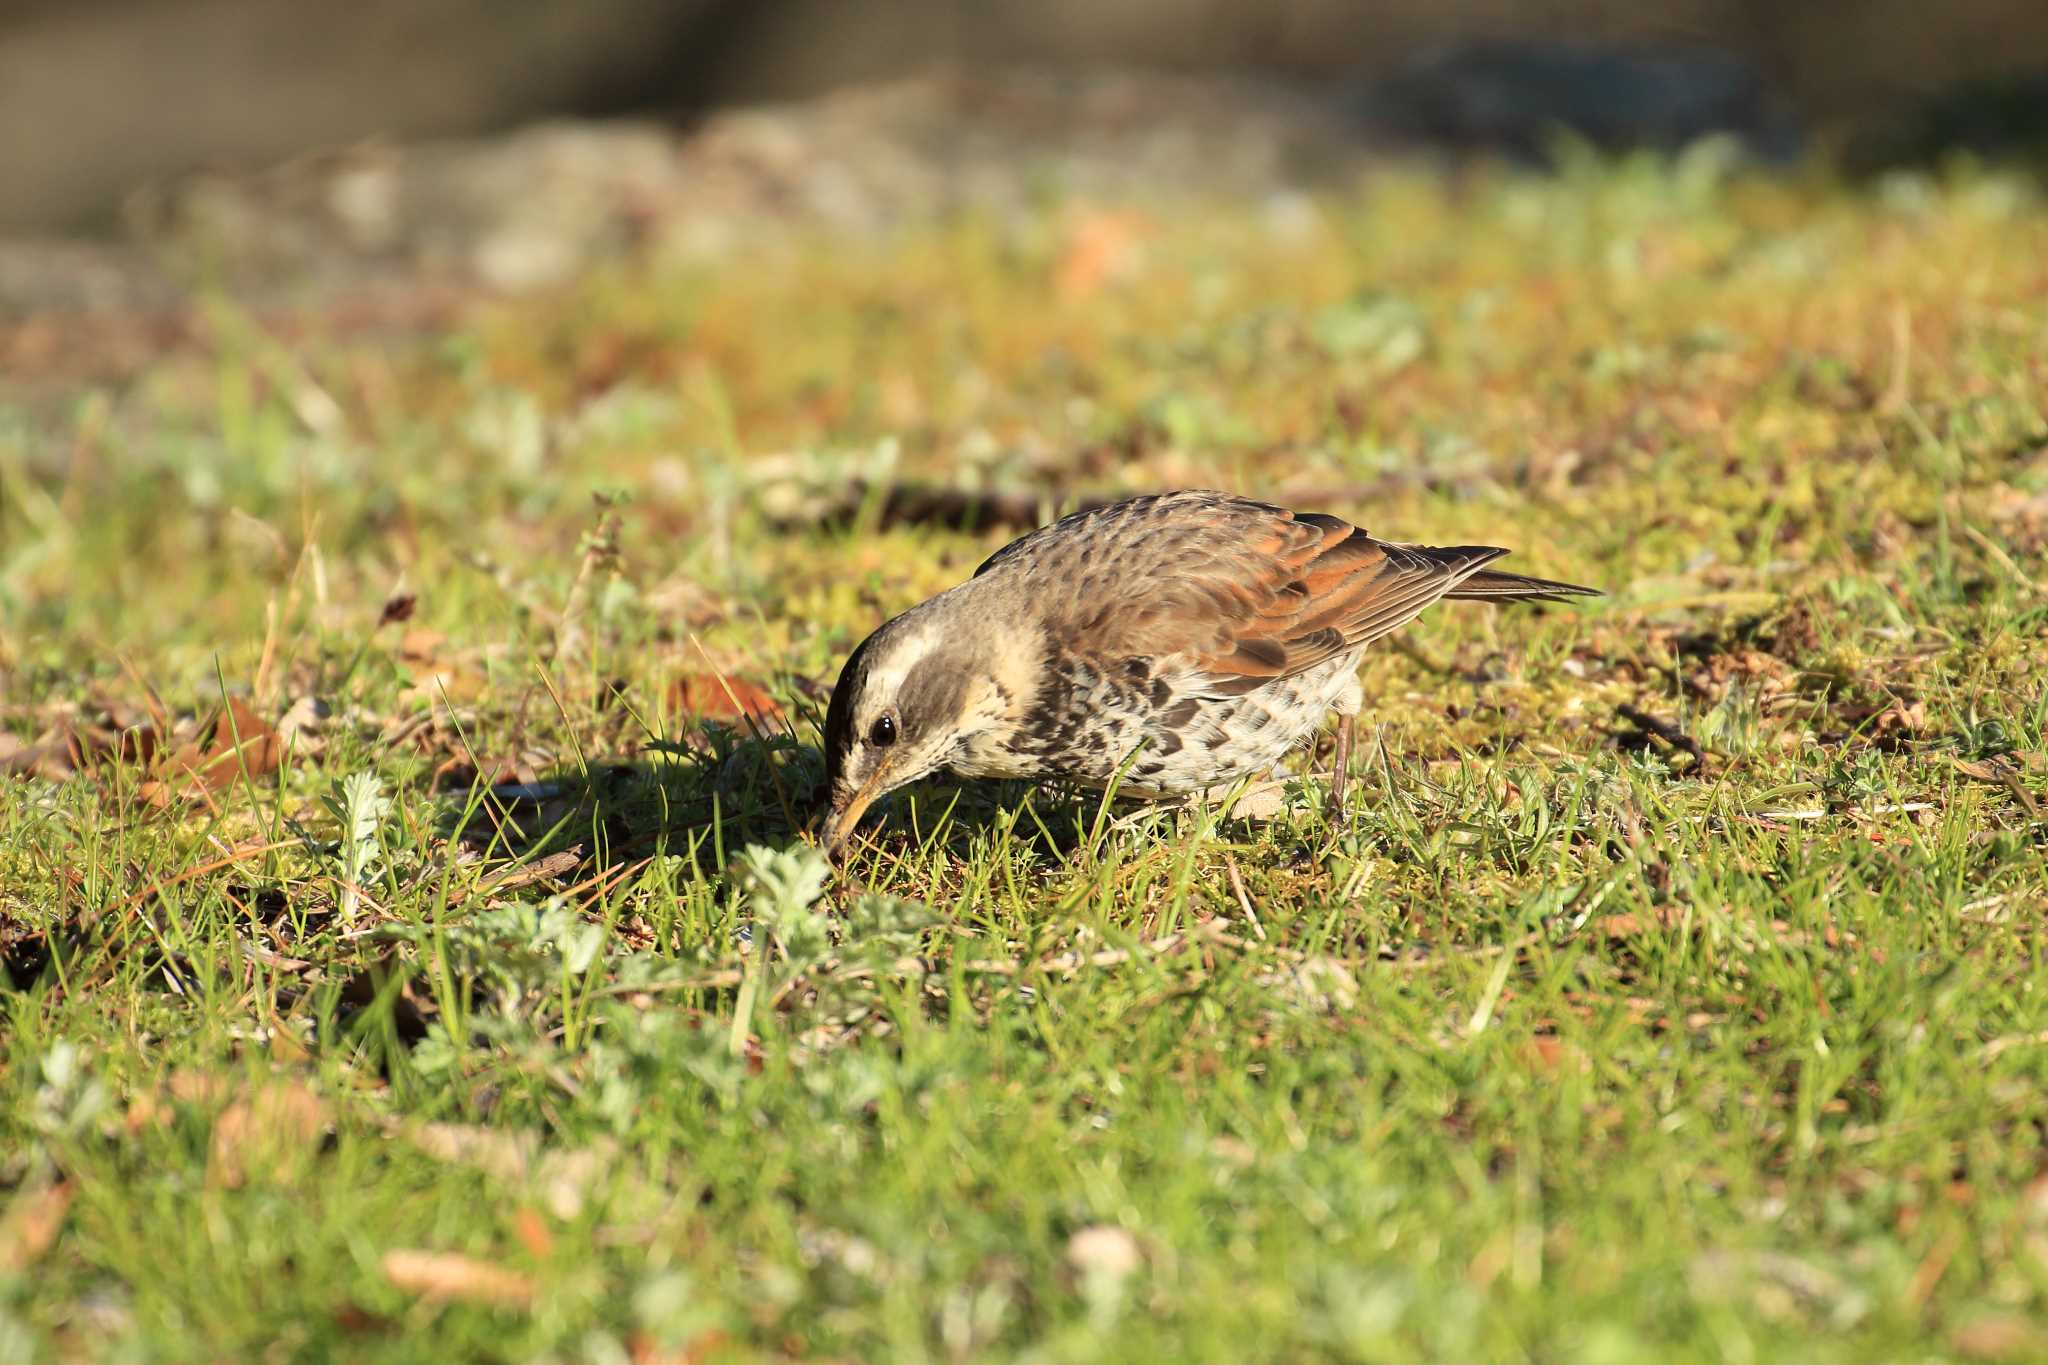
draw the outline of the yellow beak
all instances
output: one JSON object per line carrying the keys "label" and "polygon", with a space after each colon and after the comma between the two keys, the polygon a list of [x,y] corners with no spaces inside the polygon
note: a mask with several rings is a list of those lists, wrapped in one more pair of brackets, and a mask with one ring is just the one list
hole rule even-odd
{"label": "yellow beak", "polygon": [[823,848],[827,854],[835,853],[846,841],[881,791],[881,773],[879,768],[860,789],[842,803],[835,802],[827,812],[823,825]]}

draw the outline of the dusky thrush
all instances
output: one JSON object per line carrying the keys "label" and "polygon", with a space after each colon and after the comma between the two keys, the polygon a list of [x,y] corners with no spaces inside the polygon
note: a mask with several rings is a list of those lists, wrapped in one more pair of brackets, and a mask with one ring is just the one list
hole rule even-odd
{"label": "dusky thrush", "polygon": [[1193,490],[1138,497],[1078,513],[1015,540],[985,561],[971,579],[887,621],[851,653],[832,693],[825,730],[827,809],[820,829],[827,849],[842,845],[874,800],[941,769],[966,778],[1056,779],[1153,800],[1224,793],[1239,779],[1271,767],[1333,711],[1341,717],[1330,804],[1340,814],[1352,725],[1363,699],[1357,669],[1365,648],[1443,598],[1491,601],[1556,601],[1598,590],[1487,569],[1506,550],[1485,546],[1432,547],[1379,541],[1335,515],[1298,513],[1222,492]]}

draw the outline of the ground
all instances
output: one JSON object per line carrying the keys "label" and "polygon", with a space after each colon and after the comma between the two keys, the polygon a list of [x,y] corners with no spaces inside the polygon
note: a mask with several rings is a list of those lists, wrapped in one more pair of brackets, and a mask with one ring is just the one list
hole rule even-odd
{"label": "ground", "polygon": [[[2040,981],[2048,657],[2048,213],[2031,183],[1977,168],[1862,187],[1733,171],[1707,147],[1674,160],[1570,161],[1560,173],[1387,171],[1311,195],[1132,208],[1061,197],[862,241],[787,238],[708,259],[624,263],[547,293],[459,307],[428,336],[278,327],[219,298],[177,345],[121,378],[26,389],[0,410],[0,903],[8,978],[0,1086],[0,1337],[60,1358],[633,1359],[2025,1359],[2048,1352],[2048,1005]],[[897,796],[836,875],[792,838],[820,769],[815,727],[840,660],[882,618],[961,578],[1005,538],[1081,497],[1207,484],[1352,517],[1385,538],[1513,546],[1512,568],[1608,588],[1588,606],[1440,608],[1372,657],[1347,826],[1324,819],[1317,771],[1276,821],[1121,811],[1061,790],[924,784]]]}

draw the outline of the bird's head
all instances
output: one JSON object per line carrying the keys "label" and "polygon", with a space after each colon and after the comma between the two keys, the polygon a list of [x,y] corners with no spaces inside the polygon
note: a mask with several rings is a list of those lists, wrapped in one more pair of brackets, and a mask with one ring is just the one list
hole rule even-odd
{"label": "bird's head", "polygon": [[824,733],[827,807],[819,833],[828,852],[843,843],[871,804],[885,794],[947,766],[959,744],[978,728],[981,703],[994,689],[979,621],[952,620],[939,599],[889,621],[862,643],[846,661],[832,695]]}

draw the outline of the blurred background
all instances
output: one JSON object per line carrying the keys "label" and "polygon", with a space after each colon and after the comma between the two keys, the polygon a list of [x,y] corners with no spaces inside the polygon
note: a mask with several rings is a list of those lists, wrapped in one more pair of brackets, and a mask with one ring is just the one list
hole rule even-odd
{"label": "blurred background", "polygon": [[1564,131],[1600,148],[1676,147],[1718,130],[1767,162],[1819,156],[1855,174],[1961,154],[2035,157],[2048,137],[2048,6],[2037,0],[1674,0],[1658,6],[1596,0],[865,0],[361,0],[12,0],[0,26],[0,316],[167,306],[198,276],[256,291],[391,274],[513,289],[562,279],[595,258],[655,241],[706,244],[749,233],[763,215],[866,228],[938,206],[1029,193],[1001,168],[1053,157],[1064,187],[1261,189],[1312,182],[1399,149],[1543,159]]}

